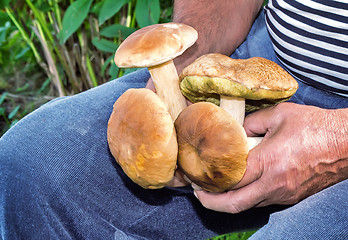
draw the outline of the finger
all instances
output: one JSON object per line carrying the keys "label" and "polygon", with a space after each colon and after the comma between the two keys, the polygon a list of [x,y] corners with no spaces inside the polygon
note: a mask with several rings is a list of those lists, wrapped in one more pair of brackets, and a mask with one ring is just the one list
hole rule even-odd
{"label": "finger", "polygon": [[267,139],[263,139],[263,141],[258,145],[251,150],[249,152],[247,159],[247,164],[245,173],[240,182],[233,187],[232,189],[237,189],[245,186],[248,185],[257,180],[261,177],[264,170],[264,167],[263,162],[260,156],[260,155],[264,149],[268,145],[268,141]]}
{"label": "finger", "polygon": [[266,133],[270,126],[271,122],[274,113],[274,109],[275,108],[272,107],[260,110],[246,116],[243,126],[247,134],[247,136],[251,137],[261,135]]}
{"label": "finger", "polygon": [[255,182],[245,187],[237,190],[233,190],[223,193],[211,193],[203,191],[195,190],[194,191],[195,196],[199,199],[203,206],[209,209],[221,212],[234,213],[232,214],[238,213],[259,205],[264,199],[260,188],[258,182]]}
{"label": "finger", "polygon": [[145,88],[149,89],[156,93],[156,90],[154,84],[152,80],[152,78],[150,78],[147,83],[146,87]]}
{"label": "finger", "polygon": [[183,172],[177,169],[174,174],[174,176],[171,181],[166,185],[169,187],[181,187],[186,186],[190,184],[190,180],[189,182],[188,179],[184,174]]}

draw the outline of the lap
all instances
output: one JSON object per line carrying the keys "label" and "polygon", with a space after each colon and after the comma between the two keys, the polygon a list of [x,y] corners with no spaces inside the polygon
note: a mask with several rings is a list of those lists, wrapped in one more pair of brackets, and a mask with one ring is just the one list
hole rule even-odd
{"label": "lap", "polygon": [[0,188],[0,222],[1,230],[6,239],[27,238],[35,238],[39,235],[46,239],[62,239],[77,238],[102,239],[117,236],[117,239],[140,239],[144,238],[159,239],[202,239],[226,232],[240,230],[247,226],[251,228],[262,226],[267,220],[269,209],[252,210],[239,215],[232,215],[215,212],[205,209],[193,195],[191,188],[145,190],[133,183],[123,172],[109,152],[106,134],[107,124],[114,102],[124,91],[131,87],[144,87],[149,76],[147,70],[140,70],[127,76],[74,96],[57,99],[41,107],[23,119],[6,133],[0,140],[0,185],[4,187]]}
{"label": "lap", "polygon": [[250,239],[256,240],[257,239],[324,239],[345,239],[348,235],[348,220],[347,216],[348,208],[347,196],[348,188],[348,180],[345,180],[303,200],[297,204],[282,211],[271,214],[268,224],[267,224],[253,235]]}
{"label": "lap", "polygon": [[[284,208],[275,206],[251,210],[235,215],[214,212],[203,208],[193,195],[190,188],[151,190],[145,190],[133,184],[118,166],[108,150],[106,138],[107,121],[115,101],[128,88],[144,87],[149,77],[148,72],[144,69],[80,94],[55,100],[45,105],[26,117],[6,133],[0,140],[0,225],[3,236],[13,239],[23,236],[39,236],[53,238],[78,238],[101,239],[112,237],[119,239],[140,239],[144,238],[169,239],[202,239],[221,233],[236,231],[259,227],[267,223],[270,213]],[[255,237],[271,233],[279,229],[290,231],[299,226],[306,226],[305,222],[310,221],[314,227],[317,218],[322,218],[326,213],[334,217],[338,209],[344,208],[341,213],[347,212],[347,206],[336,200],[335,196],[342,196],[340,191],[336,190],[335,186],[328,189],[330,194],[317,194],[296,205],[272,215],[268,223]],[[259,52],[259,48],[246,42],[233,55],[247,56],[245,54],[267,57],[273,60],[274,56],[268,51]],[[258,32],[262,27],[262,22],[257,22],[250,33],[250,39],[258,40],[267,39],[264,32]],[[301,220],[304,215],[309,216]],[[280,223],[283,227],[279,228]]]}

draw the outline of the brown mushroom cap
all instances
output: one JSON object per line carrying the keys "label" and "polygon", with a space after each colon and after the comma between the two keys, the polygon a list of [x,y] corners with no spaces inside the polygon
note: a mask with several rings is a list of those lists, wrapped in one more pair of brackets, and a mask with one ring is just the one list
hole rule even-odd
{"label": "brown mushroom cap", "polygon": [[154,189],[164,187],[173,178],[177,160],[177,155],[178,149],[173,121],[165,105],[162,101],[155,93],[148,89],[129,89],[115,102],[113,110],[108,123],[107,136],[109,147],[112,154],[123,170],[133,181],[144,188]]}
{"label": "brown mushroom cap", "polygon": [[188,48],[194,44],[197,39],[198,35],[197,31],[193,28],[187,25],[179,23],[166,23],[164,24],[157,24],[145,27],[133,33],[128,37],[125,40],[118,48],[115,55],[115,62],[118,67],[126,68],[137,67],[149,67],[161,64],[175,58],[175,57],[180,55]]}
{"label": "brown mushroom cap", "polygon": [[247,59],[233,59],[227,56],[216,53],[204,55],[197,59],[191,64],[184,69],[180,76],[180,85],[182,93],[192,102],[209,101],[219,105],[220,95],[238,97],[247,99],[246,104],[247,111],[250,111],[269,106],[275,103],[287,100],[297,91],[298,84],[294,78],[282,68],[274,62],[264,58],[259,57],[255,57]]}
{"label": "brown mushroom cap", "polygon": [[205,102],[201,102],[192,105],[184,109],[175,121],[179,148],[178,159],[178,166],[186,175],[193,182],[207,191],[216,192],[222,192],[230,189],[239,182],[242,178],[246,169],[247,156],[249,151],[246,133],[241,125],[223,109],[211,103]]}

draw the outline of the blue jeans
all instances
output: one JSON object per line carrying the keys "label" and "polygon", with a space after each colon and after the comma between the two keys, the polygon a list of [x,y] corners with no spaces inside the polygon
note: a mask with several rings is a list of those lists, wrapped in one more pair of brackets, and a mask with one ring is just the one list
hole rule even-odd
{"label": "blue jeans", "polygon": [[[113,103],[126,89],[144,87],[149,77],[147,69],[143,69],[77,95],[54,100],[41,107],[21,120],[0,139],[0,239],[7,239],[204,239],[223,233],[261,228],[252,238],[257,239],[321,239],[324,235],[326,239],[341,239],[348,234],[347,230],[348,222],[347,218],[348,206],[347,198],[348,186],[347,180],[330,187],[308,198],[293,206],[272,206],[253,209],[237,214],[220,213],[205,209],[193,195],[191,187],[175,188],[166,188],[158,190],[145,190],[133,183],[122,171],[113,158],[108,149],[106,137],[107,122],[112,110]],[[265,27],[262,12],[254,26],[246,42],[234,53],[234,57],[247,57],[260,55],[276,61]],[[300,89],[291,101],[333,108],[348,107],[347,99],[341,98],[301,84]],[[265,52],[254,52],[254,48]]]}

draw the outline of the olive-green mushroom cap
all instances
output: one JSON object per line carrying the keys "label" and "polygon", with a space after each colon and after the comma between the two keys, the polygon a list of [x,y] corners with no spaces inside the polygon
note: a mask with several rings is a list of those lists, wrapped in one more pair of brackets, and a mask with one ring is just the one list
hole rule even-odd
{"label": "olive-green mushroom cap", "polygon": [[220,96],[230,96],[244,98],[246,99],[246,111],[252,111],[272,105],[278,102],[286,101],[295,93],[298,88],[298,84],[292,76],[276,63],[267,59],[259,57],[255,57],[247,59],[233,59],[224,55],[216,53],[204,55],[197,59],[191,64],[184,69],[180,76],[180,85],[183,95],[193,102],[207,101],[219,105]]}

